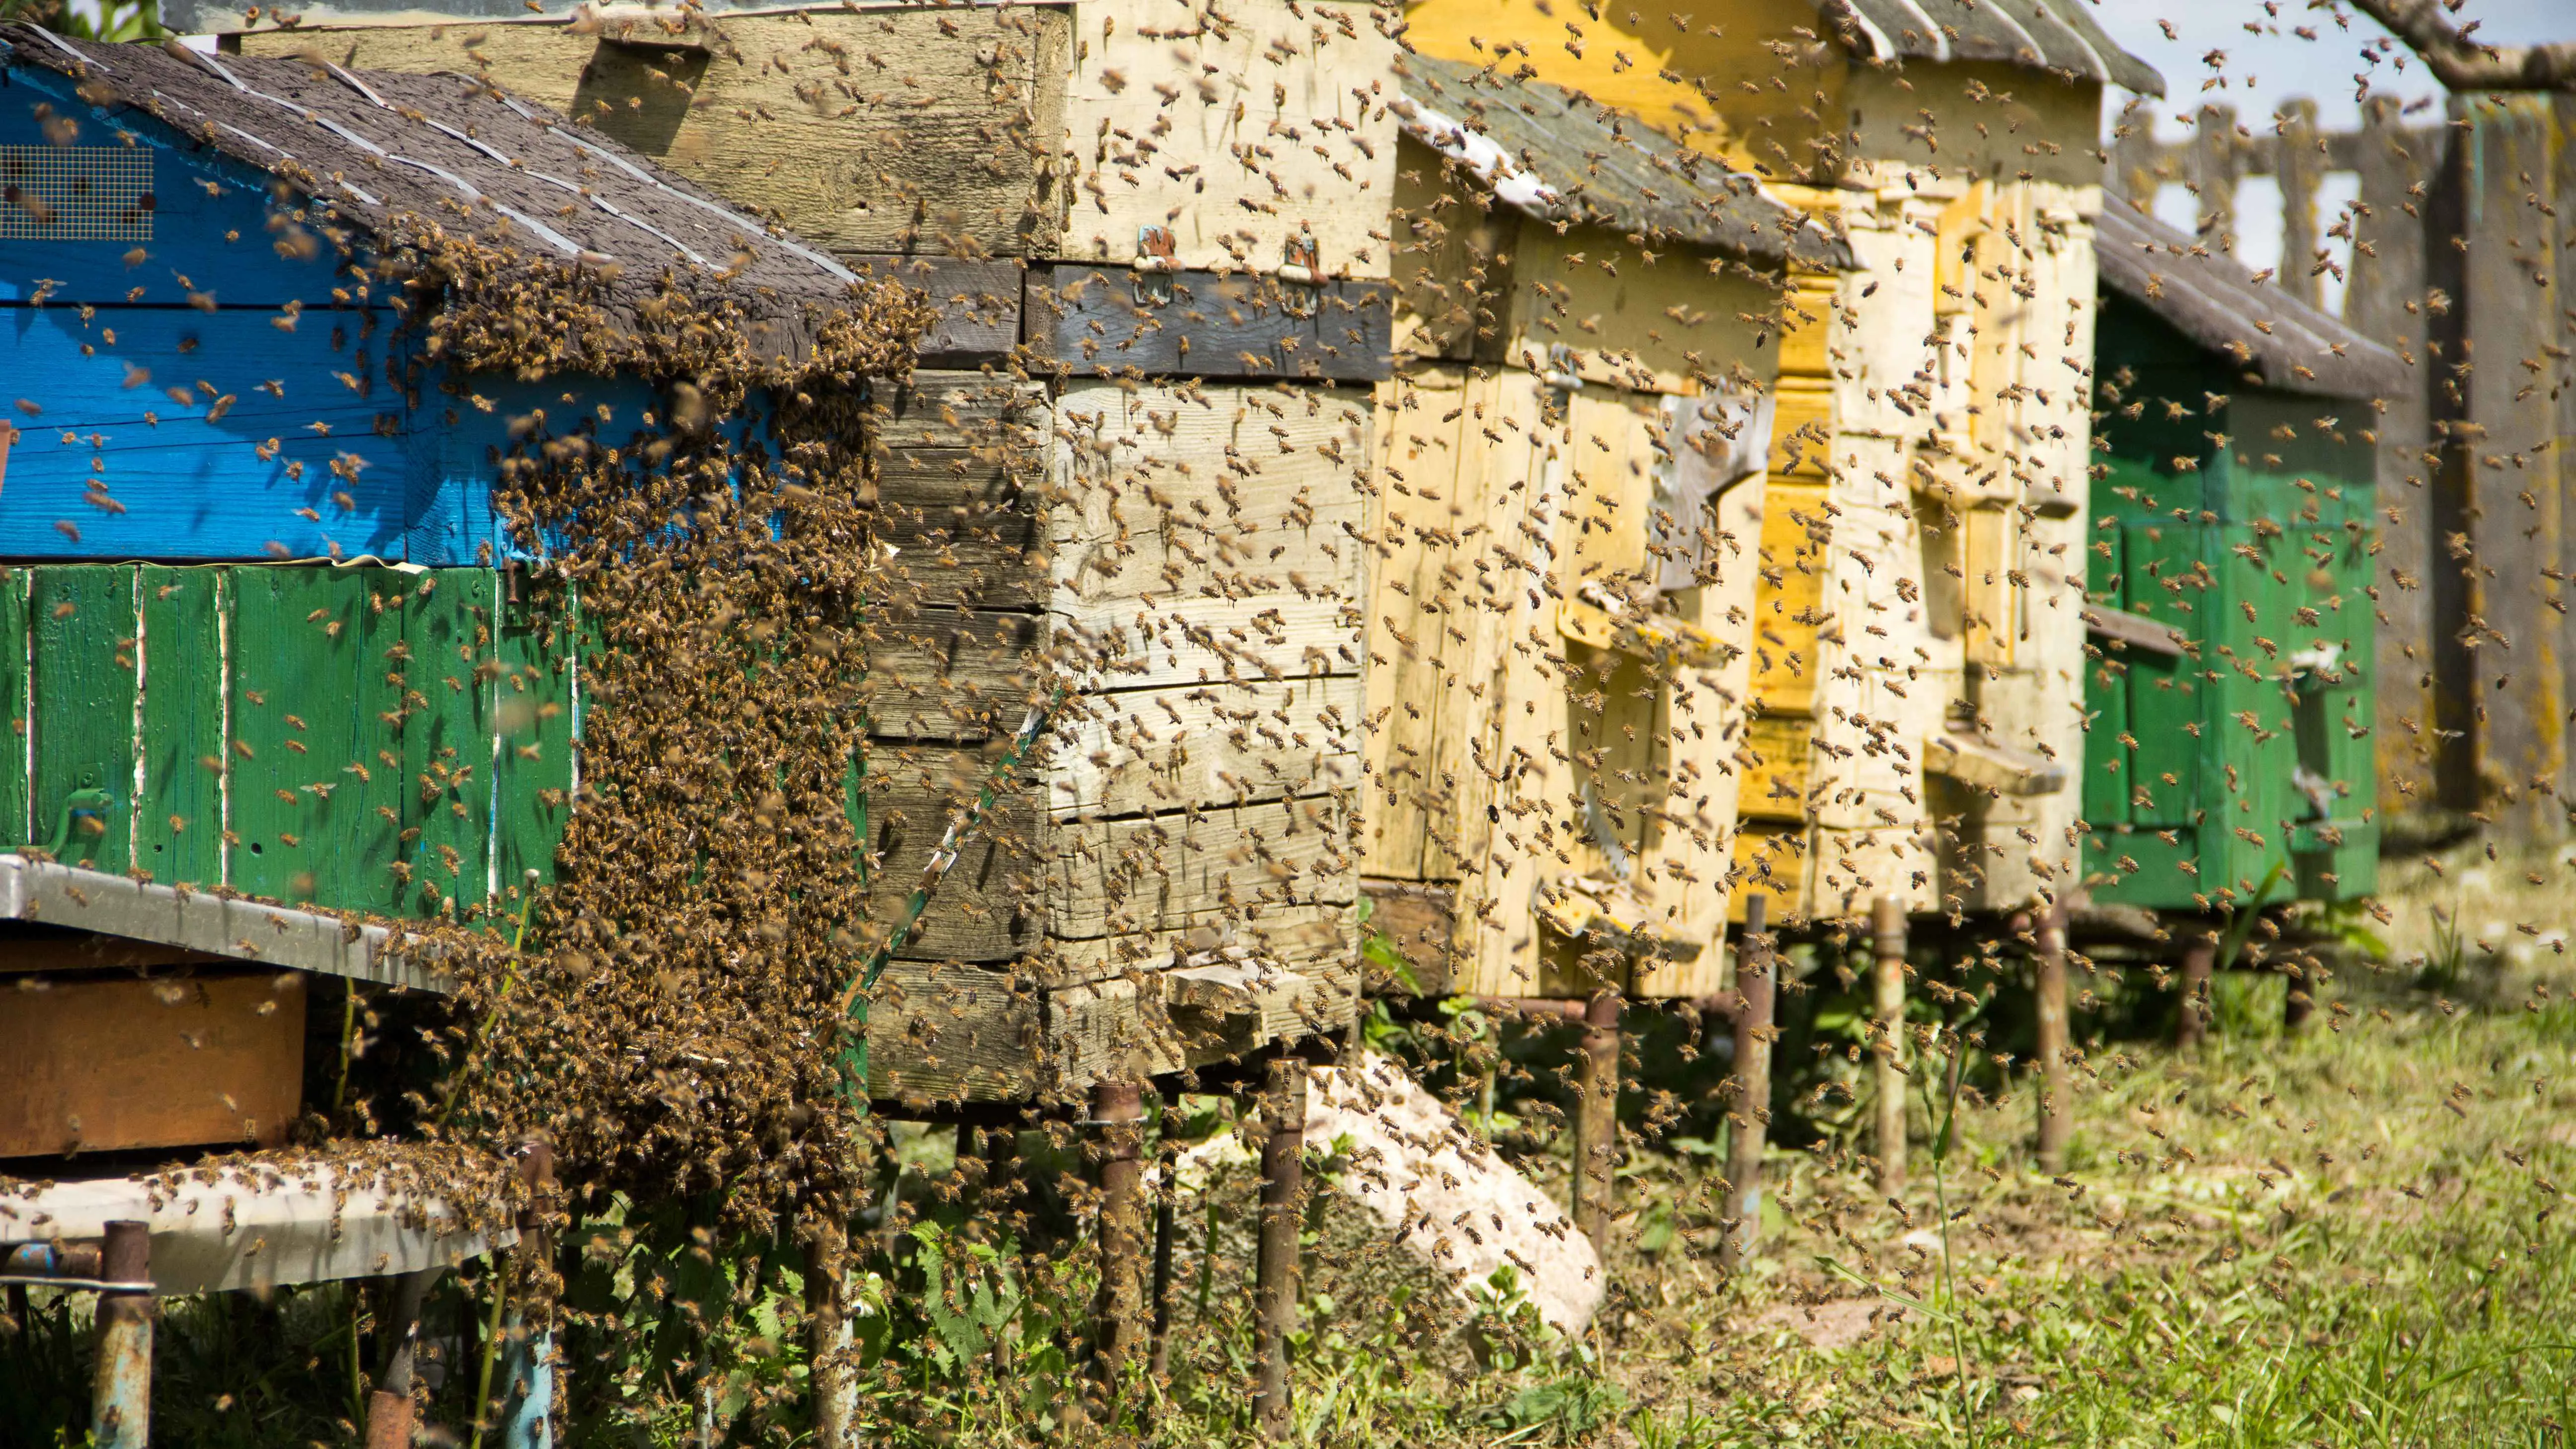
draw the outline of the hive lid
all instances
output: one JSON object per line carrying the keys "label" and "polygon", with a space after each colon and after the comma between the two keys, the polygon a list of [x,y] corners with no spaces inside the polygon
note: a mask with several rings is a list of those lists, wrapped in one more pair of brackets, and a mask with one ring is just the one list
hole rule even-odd
{"label": "hive lid", "polygon": [[2259,281],[2242,264],[2210,252],[2198,239],[2155,219],[2126,201],[2107,198],[2095,234],[2102,285],[2146,307],[2202,346],[2227,354],[2269,386],[2304,394],[2349,398],[2390,397],[2408,391],[2414,384],[2405,362],[2392,350],[2355,332],[2339,320]]}

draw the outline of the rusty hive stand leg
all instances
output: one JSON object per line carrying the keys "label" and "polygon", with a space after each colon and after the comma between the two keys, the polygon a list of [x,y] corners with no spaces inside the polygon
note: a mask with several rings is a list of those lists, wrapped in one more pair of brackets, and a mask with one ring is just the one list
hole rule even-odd
{"label": "rusty hive stand leg", "polygon": [[1141,1218],[1141,1148],[1144,1114],[1142,1086],[1135,1083],[1101,1082],[1091,1089],[1092,1124],[1099,1137],[1098,1151],[1100,1284],[1094,1307],[1094,1368],[1099,1402],[1104,1409],[1114,1401],[1116,1387],[1134,1347],[1140,1323],[1141,1263],[1144,1248]]}
{"label": "rusty hive stand leg", "polygon": [[1278,1442],[1290,1437],[1289,1338],[1296,1325],[1299,1298],[1303,1128],[1307,1107],[1307,1067],[1301,1060],[1285,1057],[1271,1061],[1261,1107],[1267,1133],[1261,1147],[1261,1181],[1255,1292],[1256,1380],[1254,1415],[1257,1434],[1265,1441]]}
{"label": "rusty hive stand leg", "polygon": [[1906,1182],[1908,1165],[1904,1066],[1903,1062],[1905,997],[1904,974],[1907,950],[1907,916],[1901,900],[1882,896],[1873,906],[1873,987],[1875,1016],[1883,1034],[1874,1061],[1875,1095],[1875,1144],[1880,1192],[1889,1196],[1900,1194]]}
{"label": "rusty hive stand leg", "polygon": [[412,1390],[422,1303],[442,1269],[424,1268],[396,1276],[392,1281],[387,1318],[383,1326],[384,1348],[376,1387],[369,1396],[365,1443],[368,1449],[408,1449],[413,1437],[415,1410]]}
{"label": "rusty hive stand leg", "polygon": [[1759,1234],[1761,1203],[1761,1164],[1767,1130],[1772,1029],[1775,1005],[1774,964],[1767,931],[1767,896],[1753,895],[1748,900],[1737,969],[1736,1010],[1734,1023],[1736,1096],[1727,1172],[1726,1221],[1731,1225],[1721,1243],[1721,1265],[1731,1271],[1738,1268]]}
{"label": "rusty hive stand leg", "polygon": [[813,1443],[819,1449],[845,1449],[850,1442],[849,1406],[847,1402],[848,1360],[844,1279],[848,1269],[846,1225],[836,1217],[827,1215],[814,1219],[807,1247],[806,1293],[808,1310],[809,1368],[808,1386],[813,1420]]}
{"label": "rusty hive stand leg", "polygon": [[1614,989],[1594,993],[1586,1007],[1580,1050],[1572,1212],[1575,1227],[1601,1251],[1606,1252],[1608,1227],[1615,1212],[1615,1174],[1617,1154],[1621,996]]}
{"label": "rusty hive stand leg", "polygon": [[2198,1046],[2206,1035],[2210,1012],[2210,996],[2218,945],[2215,930],[2205,925],[2193,927],[2195,934],[2186,947],[2182,963],[2181,980],[2182,995],[2175,1031],[2176,1047],[2187,1048]]}
{"label": "rusty hive stand leg", "polygon": [[[92,1430],[97,1449],[144,1449],[149,1440],[154,1302],[148,1288],[103,1290],[96,1311],[99,1340],[94,1383]],[[150,1278],[148,1225],[140,1221],[120,1220],[107,1222],[100,1272],[105,1282],[144,1283]]]}
{"label": "rusty hive stand leg", "polygon": [[1165,1098],[1164,1141],[1159,1188],[1155,1196],[1153,1261],[1151,1282],[1149,1372],[1157,1381],[1167,1381],[1170,1369],[1170,1334],[1173,1256],[1175,1247],[1178,1148],[1169,1135],[1172,1112],[1178,1103],[1172,1097]]}
{"label": "rusty hive stand leg", "polygon": [[2036,962],[2036,1032],[2041,1071],[2041,1085],[2037,1129],[2037,1156],[2041,1170],[2053,1174],[2065,1171],[2072,1128],[2070,1089],[2066,915],[2062,907],[2053,907],[2039,922]]}

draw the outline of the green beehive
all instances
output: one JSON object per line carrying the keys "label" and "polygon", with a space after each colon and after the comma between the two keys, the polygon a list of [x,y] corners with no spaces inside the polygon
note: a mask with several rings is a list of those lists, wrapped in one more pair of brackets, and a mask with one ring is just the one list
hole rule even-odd
{"label": "green beehive", "polygon": [[2374,400],[2395,396],[2410,380],[2401,359],[2123,203],[2110,201],[2100,224],[2101,297],[2095,378],[2097,461],[2092,506],[2084,807],[2087,883],[2095,901],[2178,911],[2360,897],[2374,889],[2377,837],[2373,798]]}

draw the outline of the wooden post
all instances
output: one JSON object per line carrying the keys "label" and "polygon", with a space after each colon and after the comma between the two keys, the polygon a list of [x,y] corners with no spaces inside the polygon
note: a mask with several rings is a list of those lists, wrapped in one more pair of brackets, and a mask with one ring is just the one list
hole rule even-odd
{"label": "wooden post", "polygon": [[2302,949],[2286,953],[2279,963],[2285,986],[2282,1022],[2285,1033],[2295,1033],[2305,1026],[2314,1008],[2316,991],[2326,978],[2323,964],[2314,952]]}
{"label": "wooden post", "polygon": [[2195,1047],[2204,1039],[2209,1018],[2209,997],[2217,950],[2217,934],[2214,928],[2202,925],[2193,927],[2195,934],[2185,948],[2181,977],[2181,1002],[2175,1030],[2175,1045],[2181,1048]]}
{"label": "wooden post", "polygon": [[2039,921],[2036,961],[2036,1033],[2041,1076],[2037,1132],[2037,1158],[2042,1171],[2054,1174],[2065,1171],[2072,1124],[2070,1066],[2067,1059],[2071,1042],[2068,1003],[2066,915],[2062,906],[2052,906]]}
{"label": "wooden post", "polygon": [[[1151,1290],[1151,1322],[1148,1372],[1158,1381],[1166,1381],[1169,1375],[1172,1274],[1175,1241],[1178,1149],[1167,1137],[1162,1159],[1159,1189],[1155,1196],[1154,1249]],[[1167,1098],[1166,1132],[1169,1127]]]}
{"label": "wooden post", "polygon": [[2274,143],[2274,172],[2282,200],[2282,247],[2277,279],[2287,293],[2310,307],[2320,307],[2322,291],[2317,265],[2316,198],[2328,165],[2316,128],[2317,106],[2313,99],[2299,98],[2286,102],[2281,129]]}
{"label": "wooden post", "polygon": [[[2435,365],[2425,355],[2426,228],[2419,188],[2435,180],[2444,130],[2410,133],[2403,123],[2400,97],[2375,94],[2364,101],[2355,154],[2360,203],[2343,316],[2354,331],[2389,345],[2414,362],[2424,381],[2392,398],[2380,420],[2374,505],[2380,514],[2381,577],[2430,580],[2452,561],[2437,546],[2432,524],[2434,468],[2422,456],[2428,445],[2427,386],[2435,382]],[[2382,815],[2424,812],[2435,806],[2435,737],[2428,724],[2436,718],[2434,622],[2429,589],[2382,586],[2373,606],[2376,621],[2375,740],[2376,796]]]}
{"label": "wooden post", "polygon": [[2234,107],[2208,104],[2198,111],[2192,157],[2194,179],[2200,190],[2197,231],[2211,249],[2233,257],[2236,194],[2243,160]]}
{"label": "wooden post", "polygon": [[[103,1290],[96,1311],[99,1344],[94,1379],[92,1434],[97,1449],[144,1449],[149,1442],[154,1302],[148,1286]],[[117,1220],[106,1223],[100,1271],[104,1282],[148,1285],[150,1274],[148,1225],[140,1221]]]}
{"label": "wooden post", "polygon": [[421,1308],[428,1289],[442,1270],[433,1266],[394,1276],[387,1316],[382,1328],[383,1345],[377,1382],[369,1397],[365,1441],[366,1449],[410,1449],[416,1414],[412,1390]]}
{"label": "wooden post", "polygon": [[1142,1254],[1141,1151],[1144,1113],[1142,1085],[1132,1082],[1099,1082],[1091,1090],[1092,1125],[1098,1136],[1098,1155],[1100,1284],[1094,1307],[1094,1374],[1103,1405],[1111,1402],[1141,1327]]}
{"label": "wooden post", "polygon": [[1883,1034],[1875,1058],[1875,1147],[1879,1165],[1877,1182],[1883,1196],[1901,1194],[1907,1178],[1906,1077],[1903,1063],[1905,996],[1904,974],[1907,951],[1907,917],[1903,901],[1894,897],[1879,897],[1873,906],[1873,979],[1875,1015]]}
{"label": "wooden post", "polygon": [[1727,1173],[1726,1234],[1721,1243],[1721,1265],[1730,1270],[1738,1268],[1759,1234],[1761,1203],[1761,1161],[1767,1132],[1772,1024],[1775,1004],[1774,962],[1766,929],[1767,897],[1756,893],[1748,898],[1736,970],[1734,1031],[1736,1096]]}
{"label": "wooden post", "polygon": [[808,1309],[809,1395],[815,1449],[846,1449],[850,1442],[850,1404],[848,1400],[848,1340],[844,1283],[847,1272],[847,1223],[831,1212],[814,1219],[808,1241],[805,1285]]}
{"label": "wooden post", "polygon": [[1617,1156],[1621,995],[1614,989],[1595,992],[1587,1005],[1580,1047],[1572,1213],[1575,1227],[1591,1241],[1598,1252],[1606,1253],[1608,1228],[1615,1211],[1615,1172]]}
{"label": "wooden post", "polygon": [[1255,1425],[1260,1439],[1273,1442],[1285,1440],[1291,1433],[1288,1340],[1296,1324],[1299,1298],[1303,1128],[1307,1105],[1307,1068],[1301,1060],[1281,1056],[1270,1063],[1261,1105],[1266,1134],[1261,1149],[1261,1175],[1255,1295],[1256,1370]]}

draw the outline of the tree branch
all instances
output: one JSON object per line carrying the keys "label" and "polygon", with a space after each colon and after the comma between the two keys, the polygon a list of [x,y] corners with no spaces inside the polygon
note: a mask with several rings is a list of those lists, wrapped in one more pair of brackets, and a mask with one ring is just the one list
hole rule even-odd
{"label": "tree branch", "polygon": [[2499,91],[2576,90],[2576,43],[2500,47],[2484,45],[2466,37],[2446,19],[2437,0],[2351,0],[2352,4],[2409,46],[2438,80],[2451,90],[2495,90]]}

